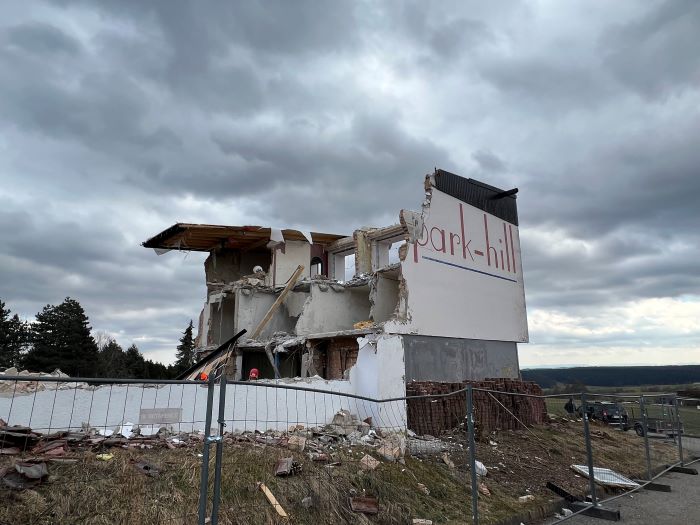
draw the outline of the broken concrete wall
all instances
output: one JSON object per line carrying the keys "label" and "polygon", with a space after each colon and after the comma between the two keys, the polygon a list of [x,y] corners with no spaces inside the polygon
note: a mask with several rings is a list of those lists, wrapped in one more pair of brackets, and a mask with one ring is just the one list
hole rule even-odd
{"label": "broken concrete wall", "polygon": [[[349,371],[349,380],[353,385],[356,393],[378,399],[389,399],[405,397],[405,371],[403,342],[400,336],[370,334],[365,337],[358,338],[359,351],[357,364]],[[374,414],[375,421],[381,421],[388,426],[398,428],[404,428],[407,422],[405,400],[383,403],[375,403],[371,408]]]}
{"label": "broken concrete wall", "polygon": [[253,269],[257,266],[261,266],[265,272],[270,270],[272,258],[271,252],[267,249],[244,252],[240,250],[226,249],[218,249],[211,251],[204,264],[207,287],[207,298],[200,314],[197,333],[195,339],[195,345],[198,350],[209,349],[217,346],[235,334],[235,295],[231,292],[227,293],[223,291],[224,286],[232,284],[244,276],[254,274]]}
{"label": "broken concrete wall", "polygon": [[253,274],[253,268],[260,265],[264,271],[268,272],[270,268],[272,260],[271,252],[268,249],[244,252],[240,250],[226,249],[220,249],[211,251],[204,264],[208,293],[217,291],[216,283],[225,284],[229,284],[239,280],[242,276]]}
{"label": "broken concrete wall", "polygon": [[200,312],[198,323],[197,331],[194,342],[196,349],[201,349],[207,346],[207,339],[209,331],[209,319],[210,309],[207,301]]}
{"label": "broken concrete wall", "polygon": [[[235,332],[246,329],[249,334],[253,332],[279,295],[263,289],[249,288],[240,288],[235,291],[236,302],[235,317]],[[274,314],[261,333],[260,339],[267,339],[276,332],[293,333],[296,319],[295,317],[291,317],[285,303],[283,303]],[[295,293],[294,305],[298,304],[306,293]]]}
{"label": "broken concrete wall", "polygon": [[457,382],[467,380],[480,380],[489,377],[519,378],[519,369],[517,344],[513,342],[476,340],[412,335],[403,335],[403,342],[405,354],[406,381],[430,381]]}
{"label": "broken concrete wall", "polygon": [[357,363],[350,371],[349,376],[350,382],[355,385],[356,392],[366,396],[381,399],[400,397],[405,396],[405,370],[403,341],[401,336],[381,334],[370,334],[366,336],[358,338],[359,351]]}
{"label": "broken concrete wall", "polygon": [[377,272],[372,281],[371,294],[370,299],[372,304],[370,316],[372,320],[378,323],[387,321],[395,316],[397,312],[399,300],[400,276],[398,268],[393,270]]}
{"label": "broken concrete wall", "polygon": [[283,286],[289,279],[299,265],[303,265],[304,271],[300,277],[310,277],[311,246],[308,242],[300,241],[287,241],[277,246],[274,251],[272,273],[274,281],[274,286]]}
{"label": "broken concrete wall", "polygon": [[216,301],[208,304],[208,328],[207,346],[218,346],[236,334],[235,323],[235,308],[236,304],[235,297],[232,293],[213,294],[209,297],[216,297]]}
{"label": "broken concrete wall", "polygon": [[369,285],[347,287],[337,284],[322,282],[312,282],[310,288],[310,296],[304,304],[303,311],[296,324],[296,334],[305,335],[332,332],[353,329],[353,323],[368,320],[370,312]]}

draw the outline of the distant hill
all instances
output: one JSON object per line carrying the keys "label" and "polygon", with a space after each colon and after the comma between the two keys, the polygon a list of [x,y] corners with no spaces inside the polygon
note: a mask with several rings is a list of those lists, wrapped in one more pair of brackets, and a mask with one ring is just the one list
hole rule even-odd
{"label": "distant hill", "polygon": [[589,386],[609,386],[613,387],[655,385],[676,385],[700,382],[700,365],[681,365],[677,366],[613,366],[591,367],[558,368],[526,369],[521,371],[523,379],[529,381],[534,381],[544,388],[552,388],[558,383],[566,385],[573,384],[583,384]]}

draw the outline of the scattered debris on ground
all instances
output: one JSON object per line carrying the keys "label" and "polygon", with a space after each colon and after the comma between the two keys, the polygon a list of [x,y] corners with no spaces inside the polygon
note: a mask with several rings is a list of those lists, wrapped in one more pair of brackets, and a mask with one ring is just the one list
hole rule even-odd
{"label": "scattered debris on ground", "polygon": [[[290,516],[298,523],[343,523],[367,522],[395,525],[410,523],[462,523],[470,513],[467,434],[461,428],[435,436],[382,430],[342,410],[328,426],[309,428],[297,424],[284,431],[224,433],[222,516],[230,522],[245,524],[278,523],[282,516]],[[142,428],[127,422],[105,433],[89,427],[43,435],[27,427],[0,426],[0,498],[7,502],[0,510],[0,522],[70,523],[79,508],[87,516],[111,512],[104,522],[190,523],[191,518],[180,517],[196,511],[203,433],[174,433],[170,428]],[[492,432],[476,441],[480,514],[482,523],[491,523],[548,501],[553,497],[546,487],[548,480],[574,494],[584,494],[589,481],[571,472],[570,465],[585,462],[585,450],[580,423],[558,419],[528,430]],[[639,438],[592,425],[596,463],[613,466],[621,475],[635,477],[644,472],[643,454],[629,454],[630,447],[640,447]],[[653,442],[655,458],[673,460],[676,452],[673,444]],[[110,504],[116,492],[128,504],[118,508]]]}
{"label": "scattered debris on ground", "polygon": [[365,514],[378,514],[379,510],[379,507],[377,499],[373,497],[354,497],[350,499],[350,506],[352,511]]}
{"label": "scattered debris on ground", "polygon": [[[621,488],[634,488],[639,487],[638,483],[608,468],[593,467],[593,474],[594,480],[597,484],[605,486]],[[589,477],[589,470],[588,466],[582,465],[571,465],[571,469],[575,472],[587,478]]]}

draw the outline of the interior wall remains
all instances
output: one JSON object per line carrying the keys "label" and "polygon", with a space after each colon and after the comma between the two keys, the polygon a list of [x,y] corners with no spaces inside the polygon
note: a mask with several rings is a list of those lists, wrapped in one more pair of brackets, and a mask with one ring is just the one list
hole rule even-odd
{"label": "interior wall remains", "polygon": [[370,311],[369,290],[369,285],[346,287],[336,284],[330,284],[322,282],[312,282],[310,288],[310,298],[305,302],[303,310],[296,324],[295,334],[300,335],[305,335],[332,332],[352,329],[355,322],[368,320]]}
{"label": "interior wall remains", "polygon": [[287,241],[275,247],[273,257],[273,269],[272,273],[274,281],[274,286],[283,286],[289,279],[299,265],[303,265],[304,271],[301,278],[310,276],[311,247],[309,243],[304,241]]}
{"label": "interior wall remains", "polygon": [[[251,335],[277,298],[278,294],[263,290],[252,288],[240,288],[235,291],[236,302],[235,313],[235,332],[245,329]],[[261,332],[260,339],[266,339],[276,332],[294,333],[295,318],[290,316],[287,307],[283,302]]]}
{"label": "interior wall remains", "polygon": [[270,269],[272,258],[271,251],[266,249],[244,252],[240,250],[228,249],[219,249],[211,251],[204,264],[208,293],[215,292],[218,288],[215,284],[230,284],[240,279],[244,276],[253,274],[253,268],[260,265],[266,272]]}
{"label": "interior wall remains", "polygon": [[207,346],[219,346],[236,334],[235,325],[235,304],[236,306],[235,296],[231,293],[227,293],[219,296],[217,301],[208,303],[208,313],[209,311]]}
{"label": "interior wall remains", "polygon": [[398,270],[383,272],[377,272],[376,276],[373,282],[371,299],[372,305],[370,318],[374,321],[378,323],[387,321],[395,316],[399,300],[399,271]]}

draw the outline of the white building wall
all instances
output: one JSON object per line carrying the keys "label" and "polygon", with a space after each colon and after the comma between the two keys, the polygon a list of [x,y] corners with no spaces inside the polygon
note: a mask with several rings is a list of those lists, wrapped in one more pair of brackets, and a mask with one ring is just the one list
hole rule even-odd
{"label": "white building wall", "polygon": [[[403,376],[403,348],[399,337],[381,336],[377,339],[361,338],[357,363],[351,370],[349,380],[326,380],[318,378],[272,380],[241,384],[229,384],[227,389],[225,417],[228,431],[285,430],[292,425],[300,424],[306,427],[317,427],[330,423],[335,413],[343,408],[363,419],[371,416],[376,427],[402,429],[406,427],[405,402],[377,403],[345,397],[339,394],[355,394],[368,397],[399,397],[405,395]],[[0,417],[11,425],[24,425],[43,433],[69,429],[80,430],[84,422],[95,428],[111,430],[125,422],[139,424],[140,408],[170,408],[181,409],[179,421],[161,424],[177,432],[191,432],[205,429],[207,389],[205,384],[147,386],[137,385],[118,385],[56,389],[54,384],[46,383],[46,390],[27,393],[15,392],[12,383],[0,383]],[[274,384],[307,388],[312,392],[263,386]],[[218,412],[219,388],[217,384],[214,399],[214,421]],[[328,389],[332,394],[315,391]]]}
{"label": "white building wall", "polygon": [[386,332],[472,339],[528,342],[528,333],[518,227],[508,223],[433,188],[430,204],[424,214],[424,223],[420,240],[408,244],[408,250],[401,267],[408,293],[406,319],[388,322],[384,328]]}

